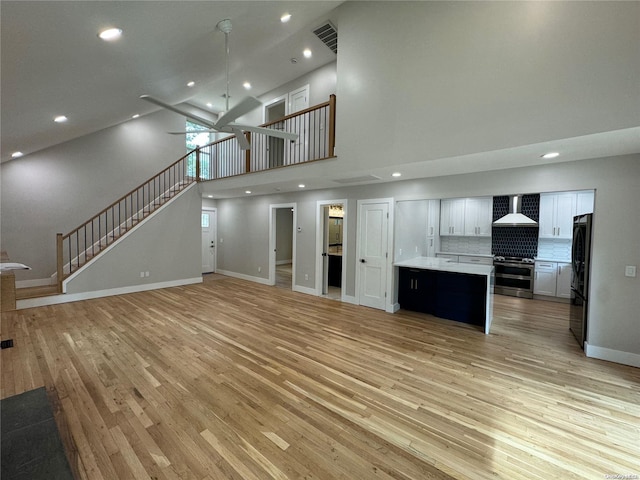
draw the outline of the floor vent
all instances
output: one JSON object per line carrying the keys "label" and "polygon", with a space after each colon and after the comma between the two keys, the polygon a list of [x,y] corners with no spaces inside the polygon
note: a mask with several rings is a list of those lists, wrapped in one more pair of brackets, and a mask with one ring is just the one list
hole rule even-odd
{"label": "floor vent", "polygon": [[7,340],[2,340],[0,343],[0,349],[12,348],[14,346],[13,339],[9,339]]}
{"label": "floor vent", "polygon": [[334,182],[339,183],[343,183],[348,184],[352,183],[373,182],[371,181],[381,180],[381,177],[376,176],[372,174],[368,175],[357,177],[338,179],[333,180]]}
{"label": "floor vent", "polygon": [[322,25],[314,30],[312,31],[326,46],[337,55],[338,43],[337,29],[328,21]]}

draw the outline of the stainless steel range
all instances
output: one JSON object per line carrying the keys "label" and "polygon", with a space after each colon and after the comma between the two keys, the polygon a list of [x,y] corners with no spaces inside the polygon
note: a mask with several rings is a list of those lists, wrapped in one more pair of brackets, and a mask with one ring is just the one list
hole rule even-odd
{"label": "stainless steel range", "polygon": [[494,256],[495,278],[495,284],[494,293],[525,298],[533,298],[534,264],[534,259],[528,258],[514,257]]}

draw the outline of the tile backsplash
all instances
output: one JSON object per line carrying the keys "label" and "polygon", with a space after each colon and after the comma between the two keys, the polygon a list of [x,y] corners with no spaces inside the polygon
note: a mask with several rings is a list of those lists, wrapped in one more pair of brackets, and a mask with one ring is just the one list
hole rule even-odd
{"label": "tile backsplash", "polygon": [[485,237],[445,236],[441,236],[441,241],[440,250],[443,252],[462,253],[484,255],[490,255],[492,242],[491,238]]}
{"label": "tile backsplash", "polygon": [[[538,256],[538,239],[539,227],[494,227],[492,229],[492,246],[491,253],[495,255],[531,258]],[[535,221],[539,221],[539,212],[540,194],[522,195],[522,213]],[[510,212],[509,196],[499,196],[493,198],[493,222]]]}
{"label": "tile backsplash", "polygon": [[571,262],[571,249],[572,241],[569,239],[546,239],[539,239],[538,246],[538,252],[537,257],[542,259]]}

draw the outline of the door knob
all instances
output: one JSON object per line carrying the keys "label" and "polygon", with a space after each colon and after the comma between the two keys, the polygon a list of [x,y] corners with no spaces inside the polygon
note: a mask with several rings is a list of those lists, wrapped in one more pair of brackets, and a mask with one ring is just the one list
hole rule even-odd
{"label": "door knob", "polygon": [[364,259],[360,259],[361,264],[362,263],[366,263],[366,260]]}

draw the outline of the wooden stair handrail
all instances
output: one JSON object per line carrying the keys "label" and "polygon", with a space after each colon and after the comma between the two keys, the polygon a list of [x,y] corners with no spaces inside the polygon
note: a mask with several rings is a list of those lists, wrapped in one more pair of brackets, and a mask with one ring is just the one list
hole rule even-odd
{"label": "wooden stair handrail", "polygon": [[170,169],[174,167],[179,163],[189,156],[193,151],[188,153],[172,164],[157,174],[147,180],[143,182],[137,187],[121,197],[85,222],[84,222],[77,227],[71,230],[70,233],[66,234],[63,238],[68,238],[70,234],[80,229],[85,225],[91,222],[99,217],[113,207],[117,205],[122,201],[153,180],[161,176]]}

